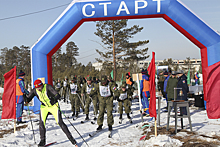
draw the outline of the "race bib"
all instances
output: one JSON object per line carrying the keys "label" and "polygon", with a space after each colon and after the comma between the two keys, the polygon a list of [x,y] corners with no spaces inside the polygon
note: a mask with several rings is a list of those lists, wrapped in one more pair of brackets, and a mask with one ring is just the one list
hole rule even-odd
{"label": "race bib", "polygon": [[57,83],[56,88],[60,88],[61,87],[61,83]]}
{"label": "race bib", "polygon": [[100,86],[99,90],[100,88],[100,95],[103,97],[107,97],[111,96],[110,88],[109,85],[107,86]]}
{"label": "race bib", "polygon": [[76,93],[77,89],[77,85],[73,84],[70,84],[70,88],[71,94],[78,94]]}
{"label": "race bib", "polygon": [[66,87],[67,85],[67,81],[64,81],[63,86]]}
{"label": "race bib", "polygon": [[90,88],[88,84],[87,89],[87,94],[90,94],[93,87],[90,85],[91,86]]}
{"label": "race bib", "polygon": [[127,92],[125,93],[121,93],[119,97],[120,100],[123,100],[127,98]]}

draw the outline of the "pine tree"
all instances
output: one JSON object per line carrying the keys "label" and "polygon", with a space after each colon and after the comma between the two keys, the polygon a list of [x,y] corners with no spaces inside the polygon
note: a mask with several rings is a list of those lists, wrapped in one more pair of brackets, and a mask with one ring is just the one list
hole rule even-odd
{"label": "pine tree", "polygon": [[67,43],[66,48],[66,52],[68,64],[67,67],[71,67],[73,65],[77,63],[77,61],[75,57],[75,56],[79,56],[79,51],[78,53],[79,48],[77,46],[74,42],[71,41]]}
{"label": "pine tree", "polygon": [[[127,50],[132,48],[135,49],[140,45],[142,45],[148,43],[148,41],[129,43],[129,39],[134,37],[133,36],[138,33],[142,31],[143,27],[139,27],[138,25],[135,25],[129,28],[125,28],[127,27],[127,21],[129,20],[112,20],[108,21],[100,21],[96,23],[96,30],[97,30],[94,34],[100,37],[102,41],[103,45],[102,45],[105,49],[106,51],[95,50],[101,55],[101,56],[103,60],[112,63],[113,63],[114,75],[114,79],[116,82],[116,59],[117,61],[120,59],[124,56],[129,56]],[[103,61],[100,59],[95,59],[100,62]]]}

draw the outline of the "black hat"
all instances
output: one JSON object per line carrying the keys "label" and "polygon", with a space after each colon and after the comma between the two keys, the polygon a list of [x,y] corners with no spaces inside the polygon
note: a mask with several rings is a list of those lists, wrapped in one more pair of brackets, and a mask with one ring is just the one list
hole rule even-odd
{"label": "black hat", "polygon": [[25,73],[21,70],[20,69],[19,76],[25,76]]}
{"label": "black hat", "polygon": [[165,70],[164,75],[168,75],[168,72],[166,71]]}
{"label": "black hat", "polygon": [[148,74],[148,71],[143,69],[142,69],[141,73],[144,74]]}
{"label": "black hat", "polygon": [[74,77],[73,76],[72,81],[75,81],[76,79],[76,77]]}

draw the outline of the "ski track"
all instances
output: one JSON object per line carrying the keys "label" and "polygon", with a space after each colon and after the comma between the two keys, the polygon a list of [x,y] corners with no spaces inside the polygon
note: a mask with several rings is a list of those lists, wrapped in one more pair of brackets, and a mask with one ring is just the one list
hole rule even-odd
{"label": "ski track", "polygon": [[[90,121],[83,124],[80,123],[85,119],[85,115],[81,112],[78,117],[74,122],[71,117],[69,119],[70,121],[80,133],[90,147],[114,147],[119,146],[124,147],[133,146],[131,147],[141,146],[148,143],[139,140],[143,132],[141,128],[142,125],[140,116],[138,99],[133,101],[132,107],[133,113],[131,115],[133,123],[131,125],[124,112],[122,124],[119,124],[119,113],[113,113],[114,117],[114,123],[113,127],[112,138],[108,138],[107,113],[105,116],[103,126],[104,126],[103,130],[92,137],[89,136],[89,134],[94,132],[98,126],[97,124],[93,125]],[[27,114],[27,111],[24,110],[23,116],[26,116],[22,119],[28,121],[26,128],[20,130],[15,133],[7,134],[2,138],[0,138],[0,147],[36,147],[40,140],[39,127],[38,123],[39,117],[37,114],[30,114],[35,118],[32,118],[35,136],[36,142],[37,144],[34,143],[33,131],[32,130],[31,123]],[[205,110],[197,110],[191,106],[190,109],[193,130],[194,131],[208,135],[220,135],[219,124],[220,126],[220,120],[212,120],[208,119],[207,115]],[[46,144],[56,141],[58,143],[51,145],[51,147],[64,147],[71,146],[71,143],[57,124],[53,116],[49,114],[46,124]],[[87,147],[87,146],[68,121],[62,116],[65,123],[68,127],[70,131],[80,147]],[[13,129],[13,121],[5,120],[0,120],[0,134],[2,129],[3,130]],[[62,110],[66,116],[71,116],[72,112],[70,110],[70,105],[59,101]],[[161,116],[160,122],[161,126],[165,126],[167,123],[167,113],[161,111]],[[189,129],[188,119],[184,119],[184,125],[187,130]],[[161,108],[166,107],[166,101],[162,100],[161,104]],[[144,117],[144,123],[148,122],[152,118],[148,117]],[[172,117],[170,120],[170,126],[174,126],[174,120]],[[93,119],[93,111],[90,111],[90,119]],[[178,120],[178,126],[180,126],[180,120]],[[164,135],[159,137],[164,139]],[[149,122],[153,125],[154,121]],[[177,133],[182,135],[184,133]],[[0,106],[2,103],[0,100]],[[153,140],[151,139],[151,145]]]}

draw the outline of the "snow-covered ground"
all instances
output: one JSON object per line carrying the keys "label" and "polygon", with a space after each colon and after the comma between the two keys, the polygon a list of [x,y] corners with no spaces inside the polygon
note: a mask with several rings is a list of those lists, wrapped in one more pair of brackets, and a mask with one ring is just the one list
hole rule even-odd
{"label": "snow-covered ground", "polygon": [[[77,141],[79,146],[85,147],[87,146],[81,138],[76,132],[69,122],[70,121],[80,133],[90,147],[111,147],[115,146],[128,147],[140,147],[144,146],[149,147],[154,145],[161,146],[180,146],[184,143],[179,140],[172,138],[172,136],[161,134],[159,132],[157,137],[151,136],[151,138],[145,141],[138,141],[142,137],[143,129],[141,129],[143,124],[140,117],[139,106],[137,98],[133,103],[132,108],[133,114],[131,114],[133,119],[133,123],[131,125],[128,121],[125,114],[123,116],[124,120],[123,120],[122,124],[119,124],[119,113],[113,113],[114,115],[113,135],[112,138],[107,138],[108,130],[106,118],[106,114],[105,113],[104,126],[104,130],[99,133],[93,137],[89,137],[89,133],[94,132],[98,126],[97,124],[94,125],[89,122],[82,124],[80,123],[85,119],[85,115],[81,112],[78,119],[77,118],[74,122],[70,117],[69,121],[64,118],[64,121],[68,127],[73,136]],[[24,126],[20,130],[15,133],[6,133],[5,134],[6,130],[13,129],[13,121],[7,120],[0,120],[0,136],[4,134],[3,138],[0,138],[0,145],[2,147],[10,147],[37,146],[34,141],[33,133],[30,120],[28,116],[28,112],[24,111],[24,120],[29,121],[25,124],[19,125],[17,127]],[[193,131],[209,136],[217,135],[220,136],[220,128],[219,130],[220,120],[212,120],[208,119],[205,110],[199,110],[194,107],[190,108],[191,117],[192,121]],[[51,145],[51,147],[64,147],[71,146],[70,142],[57,124],[55,120],[50,114],[46,122],[46,142],[48,143],[56,141],[56,144]],[[32,118],[36,143],[38,144],[40,140],[38,120],[39,115],[31,113]],[[66,116],[71,116],[72,112],[70,110],[70,105],[60,101],[61,109]],[[165,127],[167,123],[167,113],[161,111],[160,127]],[[144,117],[144,123],[149,122],[150,125],[154,125],[154,121],[150,121],[152,119],[149,117]],[[188,119],[184,119],[184,123],[185,129],[189,131]],[[179,132],[176,136],[187,136],[187,133],[183,132]],[[174,125],[174,119],[171,118],[170,122],[170,126],[173,127]],[[163,99],[161,102],[162,108],[167,104]],[[92,120],[93,116],[92,111],[90,111],[90,117]],[[212,140],[202,137],[200,138],[207,141]],[[178,122],[178,126],[180,126],[180,119]],[[2,105],[1,102],[0,100],[0,105]],[[27,126],[25,129],[26,124]]]}

